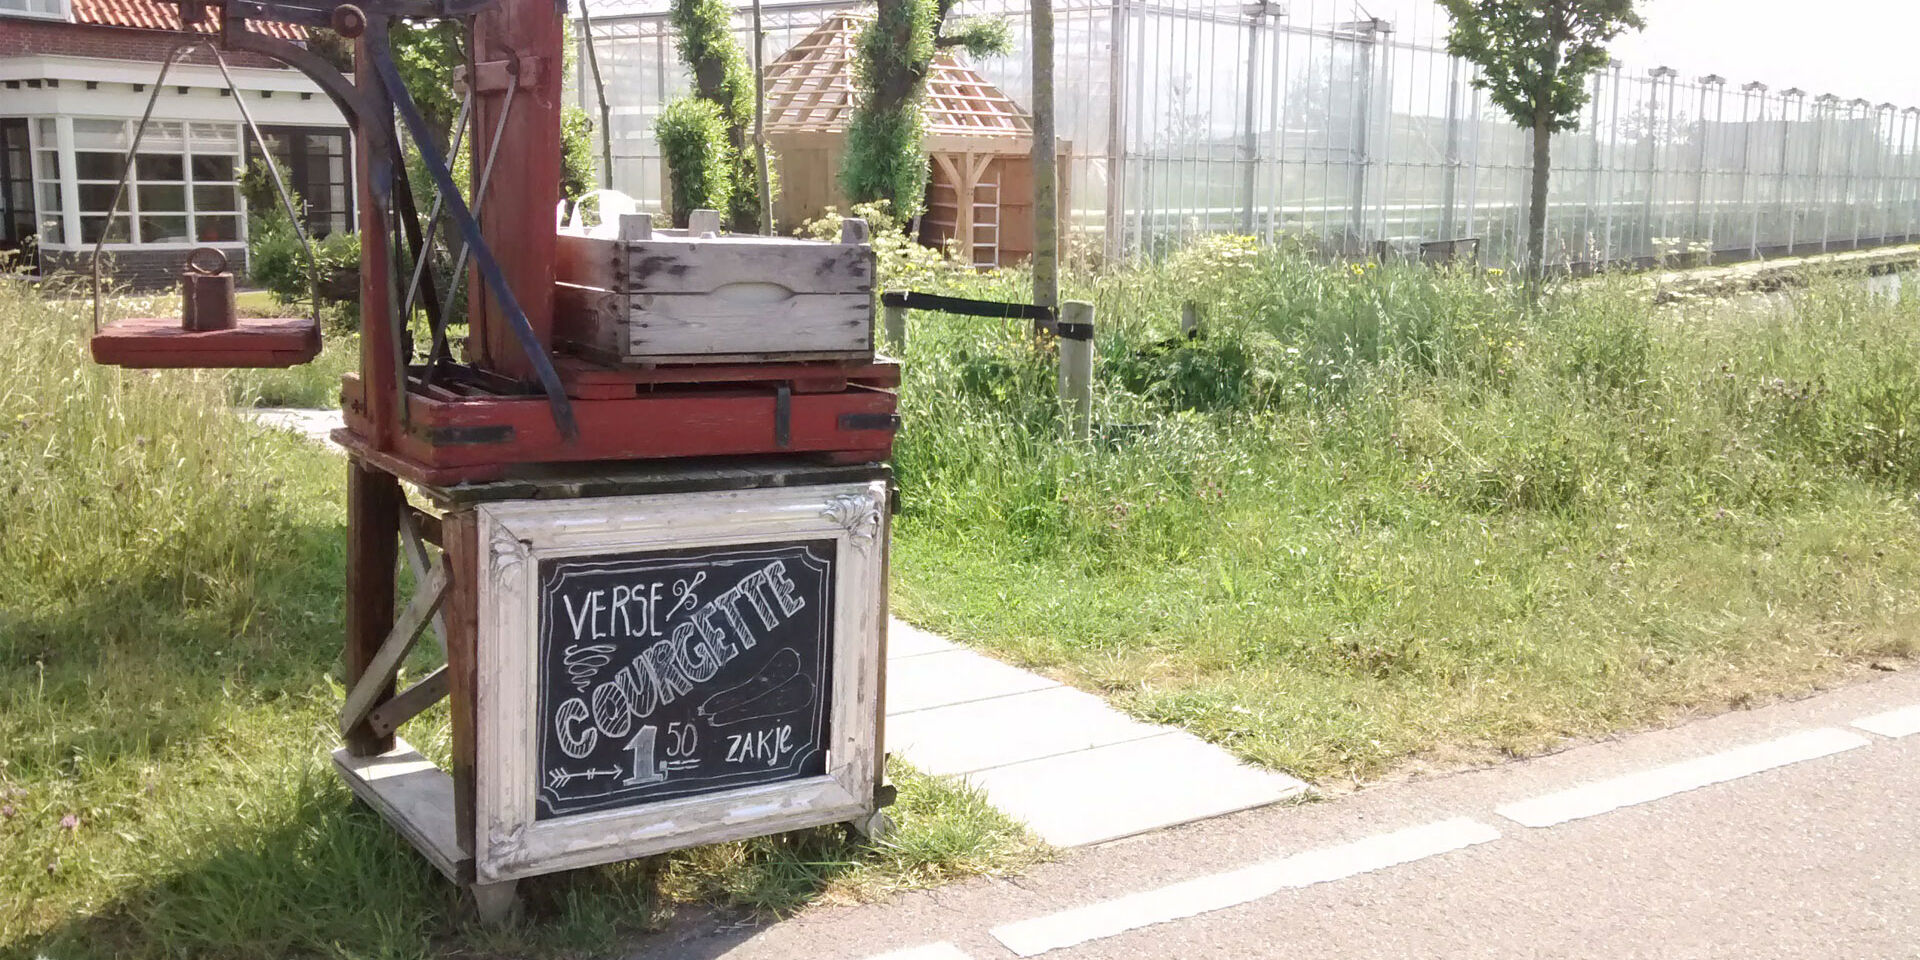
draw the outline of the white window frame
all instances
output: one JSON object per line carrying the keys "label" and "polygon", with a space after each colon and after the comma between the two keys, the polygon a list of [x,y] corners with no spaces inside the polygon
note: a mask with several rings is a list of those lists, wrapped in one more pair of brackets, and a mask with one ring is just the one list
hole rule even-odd
{"label": "white window frame", "polygon": [[[880,631],[882,626],[887,493],[884,481],[726,492],[496,503],[478,506],[478,603],[474,867],[479,883],[498,882],[643,856],[676,849],[859,819],[874,810]],[[797,540],[832,540],[836,546],[826,770],[820,775],[542,820],[536,817],[539,664],[537,650],[540,561],[568,557]]]}
{"label": "white window frame", "polygon": [[0,0],[0,18],[12,17],[66,21],[71,18],[71,7],[70,0],[55,0],[56,9],[50,12],[16,9],[6,5],[9,0]]}
{"label": "white window frame", "polygon": [[[184,212],[164,211],[153,215],[185,217],[188,237],[196,236],[199,216],[235,218],[235,239],[201,242],[196,240],[147,242],[141,240],[138,155],[131,158],[133,176],[129,181],[114,222],[123,222],[128,240],[105,242],[104,251],[159,250],[190,250],[205,246],[227,249],[243,249],[248,241],[247,204],[238,188],[237,177],[245,168],[244,136],[238,121],[197,120],[157,118],[152,122],[178,124],[182,132],[179,156],[183,164],[182,181],[148,181],[154,185],[179,186],[183,192]],[[61,116],[53,117],[58,141],[51,147],[44,145],[37,120],[29,126],[34,156],[36,216],[43,218],[51,213],[42,207],[38,193],[39,184],[57,182],[61,189],[62,241],[41,243],[42,249],[69,251],[93,250],[94,242],[83,239],[82,218],[101,215],[81,211],[81,186],[115,185],[115,181],[79,179],[74,129],[75,120],[94,120],[123,123],[130,144],[137,120],[112,116]],[[196,155],[231,157],[237,179],[201,184],[194,181],[193,164]],[[232,130],[235,152],[195,150],[193,124],[208,124]],[[196,186],[234,186],[234,210],[197,210]],[[44,176],[42,151],[55,150],[59,168],[57,181]],[[116,151],[125,159],[125,149]]]}

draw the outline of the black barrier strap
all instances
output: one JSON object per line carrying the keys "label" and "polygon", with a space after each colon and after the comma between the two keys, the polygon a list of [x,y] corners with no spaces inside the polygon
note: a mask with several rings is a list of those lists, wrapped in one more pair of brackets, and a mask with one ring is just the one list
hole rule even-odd
{"label": "black barrier strap", "polygon": [[1054,322],[1058,313],[1055,308],[1036,305],[979,300],[916,292],[884,291],[881,296],[882,306],[932,310],[955,314],[995,318],[1020,319]]}
{"label": "black barrier strap", "polygon": [[1093,339],[1094,333],[1094,323],[1059,322],[1054,325],[1054,332],[1059,338],[1080,341],[1089,341]]}

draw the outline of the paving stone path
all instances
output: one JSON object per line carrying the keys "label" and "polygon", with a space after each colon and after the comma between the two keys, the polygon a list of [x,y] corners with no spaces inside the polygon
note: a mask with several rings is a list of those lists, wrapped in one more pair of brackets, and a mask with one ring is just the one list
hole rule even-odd
{"label": "paving stone path", "polygon": [[[1055,847],[1082,846],[1273,803],[1301,794],[1306,785],[1292,777],[1247,766],[1220,749],[1178,729],[1134,721],[1094,696],[969,650],[895,619],[889,626],[886,747],[925,773],[960,777],[982,791],[990,802]],[[241,412],[258,423],[293,431],[329,446],[328,431],[342,425],[339,411],[261,408]]]}
{"label": "paving stone path", "polygon": [[926,773],[959,777],[983,791],[989,801],[1056,847],[1081,846],[1278,802],[1304,792],[1306,784],[1286,775],[1253,768],[1183,730],[1131,720],[1098,698],[966,649],[896,619],[889,623],[886,747]]}

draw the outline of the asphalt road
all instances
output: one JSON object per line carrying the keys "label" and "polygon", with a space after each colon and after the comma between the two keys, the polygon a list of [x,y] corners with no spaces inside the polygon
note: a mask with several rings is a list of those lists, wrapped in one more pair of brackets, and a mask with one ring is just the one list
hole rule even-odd
{"label": "asphalt road", "polygon": [[[1920,959],[1920,732],[1894,740],[1851,726],[1858,719],[1920,704],[1920,672],[1874,673],[1843,689],[1491,768],[1372,788],[1339,799],[1267,808],[1073,852],[1013,879],[986,878],[852,908],[825,908],[768,927],[692,928],[649,944],[643,956],[675,960],[880,957],[897,950],[908,960],[1006,960],[1017,955],[995,933],[1023,921],[1075,910],[1061,923],[1090,939],[1037,954],[1055,960],[1103,958],[1388,957],[1827,957]],[[1698,758],[1758,744],[1733,756],[1782,765],[1547,827],[1528,827],[1498,812],[1509,804],[1632,774],[1640,790],[1699,772]],[[1366,863],[1382,835],[1442,822],[1467,823],[1482,841],[1404,863]],[[1810,738],[1840,751],[1800,761],[1773,751]],[[1365,871],[1302,886],[1295,863],[1326,874]],[[1120,928],[1162,911],[1192,915],[1130,930]],[[1259,885],[1268,876],[1294,877],[1271,891]],[[1221,896],[1249,901],[1208,910]]]}

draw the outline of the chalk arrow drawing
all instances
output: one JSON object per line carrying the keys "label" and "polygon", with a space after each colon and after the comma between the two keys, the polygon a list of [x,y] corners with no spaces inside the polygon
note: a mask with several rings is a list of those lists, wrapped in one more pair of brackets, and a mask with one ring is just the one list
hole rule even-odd
{"label": "chalk arrow drawing", "polygon": [[554,768],[549,771],[549,787],[556,789],[563,788],[576,779],[589,780],[605,777],[618,776],[621,772],[620,768],[616,767],[608,770],[592,769],[581,771],[568,771],[561,768]]}

